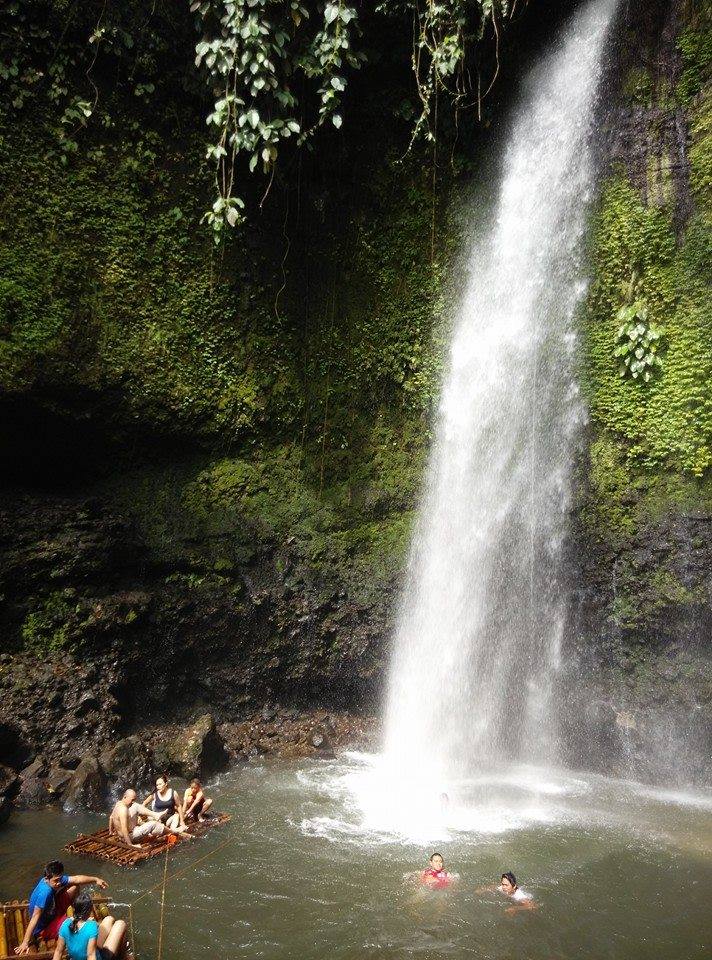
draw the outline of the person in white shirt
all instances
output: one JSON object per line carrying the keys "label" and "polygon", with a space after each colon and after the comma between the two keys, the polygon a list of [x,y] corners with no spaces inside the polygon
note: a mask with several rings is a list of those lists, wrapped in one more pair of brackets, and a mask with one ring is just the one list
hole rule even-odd
{"label": "person in white shirt", "polygon": [[496,888],[515,902],[524,904],[530,902],[533,904],[533,896],[518,886],[515,875],[511,872],[502,873],[500,885]]}
{"label": "person in white shirt", "polygon": [[515,903],[512,906],[507,908],[507,913],[515,913],[522,909],[527,910],[536,909],[537,905],[532,895],[526,891],[519,887],[515,875],[510,871],[501,874],[500,884],[478,888],[476,892],[479,893],[497,891],[502,893]]}

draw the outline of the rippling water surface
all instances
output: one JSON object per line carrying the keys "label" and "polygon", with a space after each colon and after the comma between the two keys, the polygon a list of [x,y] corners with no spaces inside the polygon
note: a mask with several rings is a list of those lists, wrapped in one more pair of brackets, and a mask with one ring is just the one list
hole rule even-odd
{"label": "rippling water surface", "polygon": [[[333,762],[249,766],[226,775],[211,789],[219,808],[233,813],[233,823],[170,857],[166,901],[163,958],[173,960],[212,955],[230,958],[409,958],[465,957],[516,960],[698,960],[712,956],[712,796],[661,790],[580,774],[523,768],[489,773],[449,787],[449,803],[442,805],[437,787],[421,796],[400,828],[390,789],[373,757],[354,754]],[[68,817],[54,811],[17,814],[0,833],[0,899],[26,895],[40,868],[78,830],[96,829],[105,821],[97,816]],[[156,956],[163,861],[130,871],[66,855],[69,872],[99,872],[110,882],[110,894],[121,903],[133,902],[155,884],[159,886],[133,908],[138,952],[146,960]],[[511,868],[541,904],[537,911],[510,917],[500,896],[474,892]],[[454,889],[434,893],[418,891],[406,875],[420,867],[436,846],[461,878]]]}

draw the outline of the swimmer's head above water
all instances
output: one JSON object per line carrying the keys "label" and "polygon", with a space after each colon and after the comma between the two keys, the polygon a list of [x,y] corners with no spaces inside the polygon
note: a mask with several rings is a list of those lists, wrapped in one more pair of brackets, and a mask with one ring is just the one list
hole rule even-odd
{"label": "swimmer's head above water", "polygon": [[453,880],[453,876],[444,869],[444,860],[441,854],[436,852],[432,854],[429,860],[430,866],[421,875],[421,882],[425,885],[432,888],[442,888],[450,885]]}
{"label": "swimmer's head above water", "polygon": [[501,875],[501,879],[500,888],[502,892],[508,895],[512,895],[517,889],[517,883],[515,875],[511,872],[506,872]]}

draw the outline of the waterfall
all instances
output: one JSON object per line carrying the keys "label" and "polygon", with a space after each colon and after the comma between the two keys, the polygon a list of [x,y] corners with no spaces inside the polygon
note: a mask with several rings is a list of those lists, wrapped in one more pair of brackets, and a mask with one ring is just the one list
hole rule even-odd
{"label": "waterfall", "polygon": [[617,0],[593,0],[581,6],[555,45],[529,74],[509,131],[493,221],[471,245],[461,307],[454,327],[437,419],[436,434],[395,637],[387,701],[385,763],[399,780],[445,785],[489,765],[526,760],[545,764],[557,762],[556,684],[567,605],[561,565],[570,499],[570,472],[583,411],[575,376],[575,312],[586,288],[581,253],[588,205],[595,184],[590,137],[606,35]]}

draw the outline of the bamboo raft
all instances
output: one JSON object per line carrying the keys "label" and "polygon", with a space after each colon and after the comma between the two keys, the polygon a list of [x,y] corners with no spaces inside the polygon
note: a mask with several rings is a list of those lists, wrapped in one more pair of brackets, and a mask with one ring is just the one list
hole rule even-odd
{"label": "bamboo raft", "polygon": [[[22,943],[26,928],[29,922],[28,901],[16,901],[0,904],[0,960],[17,960],[13,949]],[[38,960],[52,959],[56,946],[56,940],[42,942],[39,946],[31,945],[29,955]],[[109,914],[108,901],[106,897],[93,896],[94,905],[93,916],[99,923]],[[71,915],[71,907],[68,914]]]}
{"label": "bamboo raft", "polygon": [[121,866],[134,867],[150,859],[187,842],[192,838],[200,837],[213,827],[223,825],[229,822],[231,818],[228,814],[217,814],[202,821],[191,823],[185,834],[164,834],[156,838],[149,837],[142,841],[139,848],[129,847],[114,833],[110,833],[108,828],[91,834],[80,834],[76,839],[65,845],[64,850],[76,854],[98,858]]}

